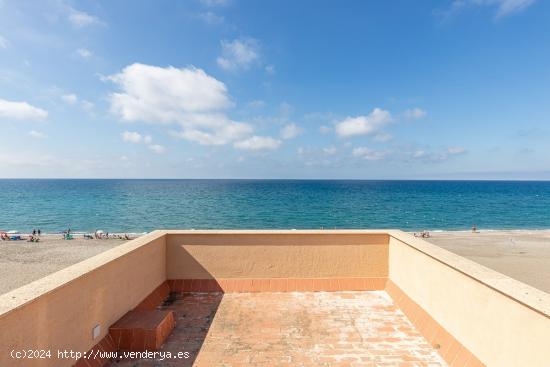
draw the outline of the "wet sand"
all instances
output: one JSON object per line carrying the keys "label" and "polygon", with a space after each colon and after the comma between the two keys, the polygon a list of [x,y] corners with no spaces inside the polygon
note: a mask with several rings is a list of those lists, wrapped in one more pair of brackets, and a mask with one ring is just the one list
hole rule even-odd
{"label": "wet sand", "polygon": [[537,288],[550,294],[550,230],[511,230],[483,231],[476,233],[461,231],[430,232],[431,237],[426,240],[450,251]]}

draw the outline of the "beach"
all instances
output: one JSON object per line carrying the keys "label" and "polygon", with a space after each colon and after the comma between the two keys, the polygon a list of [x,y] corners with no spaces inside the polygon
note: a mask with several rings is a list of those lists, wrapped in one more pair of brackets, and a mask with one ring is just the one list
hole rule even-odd
{"label": "beach", "polygon": [[[476,233],[465,231],[440,231],[430,232],[431,237],[426,240],[450,251],[544,291],[550,294],[550,230],[507,230],[483,231]],[[124,243],[122,239],[84,239],[82,235],[75,235],[74,240],[63,240],[60,234],[54,235],[42,235],[40,243],[31,243],[24,241],[0,241],[0,295],[105,251]]]}
{"label": "beach", "polygon": [[431,237],[426,240],[443,248],[539,289],[550,294],[550,230],[504,230],[486,231],[482,230],[477,233],[469,231],[452,231],[430,232]]}
{"label": "beach", "polygon": [[84,239],[82,235],[75,235],[73,240],[63,240],[60,234],[42,235],[39,243],[29,242],[25,240],[13,241],[0,241],[0,294],[5,293],[86,259],[126,242],[120,239]]}

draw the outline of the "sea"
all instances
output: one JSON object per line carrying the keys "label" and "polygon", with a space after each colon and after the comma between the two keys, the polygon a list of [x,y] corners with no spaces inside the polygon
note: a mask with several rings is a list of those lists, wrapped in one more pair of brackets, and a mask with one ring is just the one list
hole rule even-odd
{"label": "sea", "polygon": [[96,231],[139,233],[159,229],[376,229],[395,228],[409,231],[432,230],[469,230],[474,224],[480,229],[550,229],[550,182],[536,181],[404,181],[368,180],[192,180],[68,179],[0,179],[0,230],[26,233],[38,228],[44,233],[58,233],[69,228],[74,231],[91,232]]}

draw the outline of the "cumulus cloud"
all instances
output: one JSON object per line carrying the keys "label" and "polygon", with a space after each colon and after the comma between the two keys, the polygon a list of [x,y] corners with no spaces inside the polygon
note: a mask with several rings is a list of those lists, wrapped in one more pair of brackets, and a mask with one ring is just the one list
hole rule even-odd
{"label": "cumulus cloud", "polygon": [[319,132],[322,134],[327,134],[331,132],[333,130],[330,127],[323,125],[319,127]]}
{"label": "cumulus cloud", "polygon": [[121,133],[121,137],[123,141],[137,144],[138,143],[144,143],[148,144],[151,143],[152,139],[149,135],[141,135],[141,134],[137,132],[123,131],[125,132]]}
{"label": "cumulus cloud", "polygon": [[85,48],[80,48],[76,51],[79,56],[84,59],[89,59],[93,54],[91,51]]}
{"label": "cumulus cloud", "polygon": [[416,159],[419,158],[425,157],[427,153],[423,150],[417,150],[412,153],[412,157]]}
{"label": "cumulus cloud", "polygon": [[98,18],[85,12],[77,10],[73,8],[69,8],[68,20],[71,24],[77,28],[80,28],[88,26],[99,25],[104,25],[105,23]]}
{"label": "cumulus cloud", "polygon": [[232,120],[226,115],[225,110],[232,106],[225,84],[210,76],[200,69],[192,67],[178,69],[173,67],[161,67],[139,64],[133,64],[126,67],[119,73],[107,78],[117,84],[122,91],[110,94],[111,112],[119,117],[124,121],[132,122],[139,121],[158,124],[176,124],[181,127],[181,131],[172,131],[173,136],[206,145],[222,145],[243,139],[252,134],[253,130],[249,124]]}
{"label": "cumulus cloud", "polygon": [[425,110],[418,108],[411,108],[413,109],[408,109],[404,111],[404,117],[408,119],[420,119],[426,116],[426,114],[427,114]]}
{"label": "cumulus cloud", "polygon": [[46,110],[33,106],[26,102],[19,102],[11,101],[0,99],[0,119],[32,120],[43,120],[48,117],[48,113]]}
{"label": "cumulus cloud", "polygon": [[36,139],[46,139],[47,137],[47,135],[45,133],[34,130],[30,130],[32,131],[29,131],[29,136]]}
{"label": "cumulus cloud", "polygon": [[157,154],[164,154],[166,149],[165,148],[164,146],[156,144],[152,144],[147,147],[152,151]]}
{"label": "cumulus cloud", "polygon": [[143,135],[137,132],[125,131],[120,135],[123,141],[135,144],[142,144],[146,145],[148,149],[157,154],[164,154],[166,150],[164,146],[157,144],[152,144],[152,137],[148,135]]}
{"label": "cumulus cloud", "polygon": [[331,147],[326,147],[322,149],[323,154],[328,155],[332,155],[336,154],[337,150],[337,148],[333,146],[329,146]]}
{"label": "cumulus cloud", "polygon": [[287,125],[282,128],[280,134],[282,139],[287,140],[295,138],[303,132],[302,128],[292,123]]}
{"label": "cumulus cloud", "polygon": [[126,121],[140,121],[158,123],[167,123],[180,122],[186,119],[186,114],[208,112],[225,108],[231,105],[225,84],[206,74],[203,70],[192,67],[179,69],[170,66],[165,68],[135,63],[124,68],[121,73],[107,77],[122,89],[122,93],[114,93],[110,94],[111,111]]}
{"label": "cumulus cloud", "polygon": [[385,125],[392,121],[392,118],[390,112],[376,107],[370,114],[366,116],[348,117],[336,124],[335,129],[338,136],[343,137],[347,137],[372,134],[377,132]]}
{"label": "cumulus cloud", "polygon": [[355,158],[356,157],[371,161],[375,161],[384,159],[386,157],[386,153],[385,152],[377,151],[371,149],[367,147],[358,147],[353,149],[352,154]]}
{"label": "cumulus cloud", "polygon": [[[204,129],[188,128],[180,132],[174,132],[173,135],[180,138],[196,142],[202,145],[224,145],[236,140],[241,139],[251,134],[253,130],[251,126],[247,124],[232,121],[222,114],[213,114],[211,115],[198,115],[194,118],[199,118],[203,121],[203,125],[209,125],[214,128],[209,131],[205,131]],[[206,120],[212,120],[210,123]]]}
{"label": "cumulus cloud", "polygon": [[457,155],[464,154],[466,151],[466,149],[462,147],[451,147],[447,149],[447,153],[451,155]]}
{"label": "cumulus cloud", "polygon": [[61,96],[61,99],[66,103],[70,104],[74,104],[78,101],[78,97],[74,94],[70,93],[72,94],[66,94]]}
{"label": "cumulus cloud", "polygon": [[242,69],[249,69],[251,65],[259,61],[259,43],[257,40],[250,38],[243,38],[230,41],[221,41],[222,55],[217,60],[218,65],[223,69],[232,71]]}
{"label": "cumulus cloud", "polygon": [[271,137],[257,136],[253,136],[250,138],[245,140],[239,141],[234,143],[234,147],[238,149],[255,151],[262,150],[273,150],[277,149],[280,145],[281,141]]}

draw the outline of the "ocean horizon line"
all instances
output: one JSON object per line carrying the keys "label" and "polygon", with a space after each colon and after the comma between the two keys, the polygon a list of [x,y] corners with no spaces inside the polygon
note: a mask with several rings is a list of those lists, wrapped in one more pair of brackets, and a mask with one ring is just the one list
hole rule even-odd
{"label": "ocean horizon line", "polygon": [[16,177],[8,178],[4,178],[0,177],[0,181],[95,181],[101,180],[106,181],[112,180],[127,181],[215,181],[337,181],[342,181],[385,182],[397,181],[410,182],[550,182],[550,178],[546,179],[473,179],[463,178],[465,179],[423,178],[371,178],[367,179],[361,178],[161,178],[134,178],[82,178],[74,177],[70,178],[66,177],[54,178],[20,178]]}
{"label": "ocean horizon line", "polygon": [[538,181],[342,180],[198,179],[26,179],[22,180],[0,180],[0,201],[4,208],[0,213],[0,228],[7,230],[31,230],[38,227],[44,232],[58,233],[70,227],[75,230],[90,231],[101,229],[111,232],[140,232],[163,228],[181,229],[186,228],[206,229],[275,228],[347,228],[394,228],[413,231],[428,229],[457,230],[473,228],[510,229],[533,229],[550,228],[550,218],[547,214],[550,203],[550,181]]}

